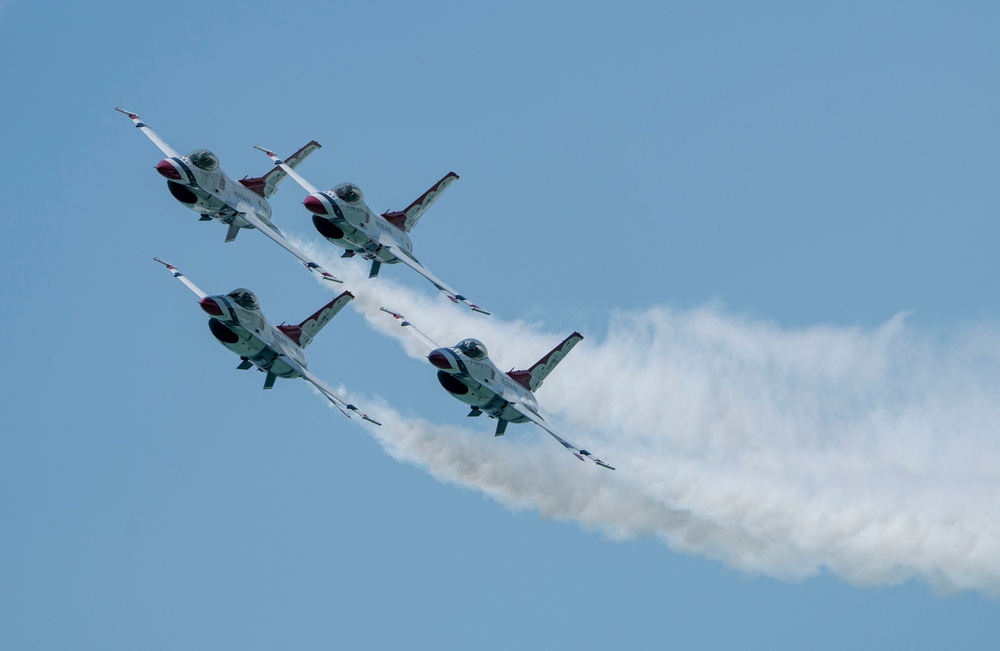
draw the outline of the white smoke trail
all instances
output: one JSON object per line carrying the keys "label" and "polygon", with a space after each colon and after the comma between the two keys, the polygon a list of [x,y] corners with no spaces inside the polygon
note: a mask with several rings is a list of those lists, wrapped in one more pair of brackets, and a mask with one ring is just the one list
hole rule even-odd
{"label": "white smoke trail", "polygon": [[[534,509],[553,518],[572,520],[618,539],[655,536],[675,550],[716,558],[740,570],[797,580],[826,570],[858,585],[874,585],[920,578],[942,590],[973,589],[1000,594],[1000,439],[1000,326],[971,327],[943,341],[919,334],[900,315],[876,330],[832,327],[789,329],[707,308],[688,310],[654,309],[613,313],[603,342],[589,337],[568,356],[539,392],[540,406],[569,437],[619,467],[614,473],[577,461],[535,427],[511,427],[504,439],[495,440],[486,424],[472,420],[467,427],[437,425],[367,401],[385,425],[372,433],[393,457],[426,466],[436,478],[480,490],[512,509]],[[470,335],[484,340],[498,365],[524,367],[538,358],[569,333],[545,331],[541,326],[466,313],[440,299],[406,289],[387,277],[368,282],[361,271],[340,265],[358,298],[354,303],[374,328],[398,338],[413,358],[427,353],[377,307],[383,304],[402,312],[432,337],[447,345]],[[455,414],[439,416],[450,424],[464,421],[463,406],[455,402]]]}

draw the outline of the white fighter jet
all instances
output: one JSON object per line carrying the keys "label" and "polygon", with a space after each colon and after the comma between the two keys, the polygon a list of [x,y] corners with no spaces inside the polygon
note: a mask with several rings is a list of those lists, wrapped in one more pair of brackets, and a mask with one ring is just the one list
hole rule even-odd
{"label": "white fighter jet", "polygon": [[376,277],[382,263],[393,264],[401,262],[415,270],[455,303],[462,302],[475,311],[484,314],[490,314],[444,283],[412,255],[412,244],[409,234],[419,219],[438,197],[459,176],[451,171],[404,210],[376,214],[366,205],[361,190],[353,183],[343,183],[329,191],[321,191],[298,174],[290,163],[279,158],[271,151],[256,145],[254,146],[269,156],[271,160],[311,194],[302,202],[313,215],[314,227],[329,241],[345,249],[344,258],[359,255],[372,262],[369,277]]}
{"label": "white fighter jet", "polygon": [[478,417],[484,413],[498,421],[495,436],[504,435],[508,423],[533,422],[547,432],[582,461],[586,457],[603,467],[612,470],[616,469],[565,438],[539,415],[537,401],[534,394],[548,375],[565,356],[583,337],[576,331],[528,369],[503,372],[489,359],[486,347],[477,339],[465,339],[451,347],[441,347],[399,314],[382,307],[383,311],[400,321],[400,325],[409,331],[431,349],[426,359],[437,369],[438,382],[455,398],[471,406],[468,417]]}
{"label": "white fighter jet", "polygon": [[354,296],[346,291],[298,325],[271,325],[260,311],[257,297],[249,290],[240,288],[223,295],[208,295],[170,264],[158,258],[154,258],[197,295],[201,309],[210,315],[209,326],[212,333],[225,347],[239,355],[242,361],[237,369],[247,370],[255,366],[266,375],[263,389],[271,389],[276,379],[301,377],[315,386],[322,394],[348,417],[353,413],[377,425],[381,425],[341,397],[307,369],[304,349],[318,333]]}
{"label": "white fighter jet", "polygon": [[[271,220],[271,208],[267,200],[286,176],[284,169],[275,168],[262,177],[248,178],[236,181],[221,169],[218,158],[206,149],[195,150],[184,157],[166,143],[135,114],[116,106],[116,110],[128,116],[134,123],[167,157],[154,166],[158,173],[166,179],[171,194],[180,202],[201,215],[200,221],[219,220],[228,226],[226,242],[233,241],[241,228],[257,229],[300,260],[310,270],[333,282],[342,282],[287,241]],[[290,157],[290,165],[294,167],[321,146],[313,140]]]}

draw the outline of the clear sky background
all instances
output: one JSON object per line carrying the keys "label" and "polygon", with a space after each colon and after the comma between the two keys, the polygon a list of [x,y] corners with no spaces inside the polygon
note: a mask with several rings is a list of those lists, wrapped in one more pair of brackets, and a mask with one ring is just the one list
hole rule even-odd
{"label": "clear sky background", "polygon": [[[0,79],[4,140],[0,307],[5,325],[0,446],[0,647],[13,649],[342,648],[995,648],[1000,634],[1000,442],[1000,307],[996,289],[1000,202],[1000,6],[993,2],[687,3],[287,3],[36,3],[0,1]],[[374,210],[401,209],[450,169],[461,175],[412,234],[419,260],[495,316],[469,316],[404,267],[385,267],[376,282],[317,235],[290,180],[272,199],[277,224],[325,259],[359,297],[308,348],[310,369],[387,423],[377,434],[341,416],[303,382],[281,381],[270,393],[213,339],[192,295],[151,258],[165,257],[210,293],[251,287],[272,322],[298,322],[333,296],[259,233],[243,232],[235,243],[174,200],[153,168],[162,155],[116,107],[134,110],[178,151],[209,147],[236,178],[270,169],[255,142],[287,155],[312,138],[324,145],[299,170],[319,187],[353,180]],[[526,366],[575,329],[587,337],[539,392],[541,407],[567,435],[618,466],[614,474],[576,461],[534,426],[512,426],[502,440],[441,389],[413,346],[370,308],[389,299],[445,343],[476,335],[503,366]]]}

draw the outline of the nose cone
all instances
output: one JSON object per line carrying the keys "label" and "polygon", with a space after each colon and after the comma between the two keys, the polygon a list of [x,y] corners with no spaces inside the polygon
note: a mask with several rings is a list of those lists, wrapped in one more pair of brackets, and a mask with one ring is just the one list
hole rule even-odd
{"label": "nose cone", "polygon": [[452,364],[449,358],[439,349],[431,352],[427,358],[431,364],[440,369],[448,371],[452,370]]}
{"label": "nose cone", "polygon": [[210,297],[202,298],[199,304],[200,304],[201,308],[208,314],[212,316],[222,316],[223,311],[216,300]]}
{"label": "nose cone", "polygon": [[168,159],[163,159],[155,167],[155,168],[159,174],[168,179],[175,180],[181,180],[181,175],[173,163]]}
{"label": "nose cone", "polygon": [[303,202],[306,208],[311,212],[318,215],[324,215],[329,214],[323,202],[316,196],[311,194]]}

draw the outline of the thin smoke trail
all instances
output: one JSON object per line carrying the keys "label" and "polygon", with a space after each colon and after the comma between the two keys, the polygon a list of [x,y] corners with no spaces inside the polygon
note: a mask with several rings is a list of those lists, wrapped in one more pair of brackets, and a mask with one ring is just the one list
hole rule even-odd
{"label": "thin smoke trail", "polygon": [[[794,580],[828,571],[858,585],[888,584],[919,577],[942,590],[972,589],[1000,594],[1000,500],[996,500],[1000,463],[1000,328],[993,323],[969,328],[943,340],[919,333],[901,315],[874,329],[823,327],[792,329],[725,313],[716,307],[684,310],[656,308],[611,314],[604,340],[590,337],[567,357],[539,393],[540,407],[567,435],[618,465],[614,473],[577,462],[537,428],[523,426],[498,442],[478,423],[464,427],[438,424],[378,405],[383,426],[372,433],[393,457],[425,466],[436,478],[477,489],[513,509],[532,509],[550,517],[577,522],[617,539],[656,537],[675,550],[712,557],[744,571]],[[354,304],[374,328],[398,339],[412,358],[427,352],[377,309],[382,303],[400,310],[443,345],[471,335],[483,340],[501,365],[522,366],[535,360],[568,333],[549,332],[537,325],[456,311],[438,297],[412,291],[387,278],[368,283],[357,270],[340,265],[352,286],[364,285]],[[439,418],[453,424],[462,419],[442,414]]]}

